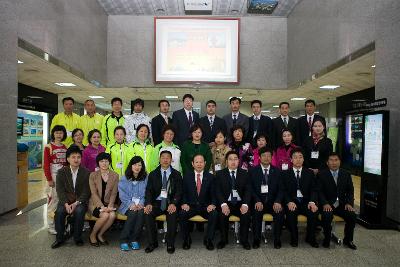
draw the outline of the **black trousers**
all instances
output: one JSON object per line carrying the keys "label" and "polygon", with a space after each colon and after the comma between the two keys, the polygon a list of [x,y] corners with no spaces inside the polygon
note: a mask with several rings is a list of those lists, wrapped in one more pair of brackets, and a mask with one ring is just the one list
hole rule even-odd
{"label": "black trousers", "polygon": [[177,228],[178,209],[175,213],[170,214],[166,211],[168,210],[162,211],[159,206],[153,206],[152,212],[149,214],[145,214],[145,223],[147,231],[148,239],[149,244],[158,244],[157,235],[156,217],[160,215],[164,214],[166,215],[167,227],[166,241],[168,245],[174,245]]}
{"label": "black trousers", "polygon": [[291,241],[294,242],[298,242],[298,215],[303,215],[307,217],[307,229],[306,240],[311,241],[315,241],[315,231],[318,212],[313,212],[309,209],[307,207],[308,203],[301,204],[297,204],[296,203],[297,207],[294,211],[290,211],[286,205],[286,213],[288,226],[289,230],[291,233]]}
{"label": "black trousers", "polygon": [[183,240],[187,240],[188,239],[190,235],[189,226],[189,219],[194,216],[199,215],[208,220],[207,226],[207,230],[205,238],[205,240],[213,240],[215,233],[216,225],[218,221],[218,213],[216,209],[215,209],[209,213],[207,211],[207,207],[194,206],[190,206],[190,207],[189,211],[180,210],[179,215],[180,229],[182,233]]}
{"label": "black trousers", "polygon": [[333,211],[329,212],[326,212],[322,210],[321,215],[322,227],[323,227],[325,239],[330,240],[332,228],[331,224],[333,219],[333,215],[337,215],[343,218],[345,222],[344,235],[344,241],[351,242],[353,241],[354,231],[355,226],[356,222],[356,215],[354,211],[348,211],[344,209],[344,206],[340,206],[336,208],[335,209],[332,205]]}
{"label": "black trousers", "polygon": [[138,211],[128,210],[125,214],[127,217],[127,219],[122,230],[120,234],[120,242],[123,243],[137,242],[140,238],[143,226],[144,220],[144,210],[142,209]]}
{"label": "black trousers", "polygon": [[227,244],[228,240],[229,220],[229,216],[233,215],[239,217],[240,217],[240,241],[242,244],[248,242],[248,235],[250,223],[251,211],[249,206],[249,208],[248,212],[244,214],[241,214],[240,209],[240,208],[242,204],[243,203],[239,202],[235,205],[232,205],[234,204],[228,202],[227,204],[228,204],[230,210],[230,214],[227,216],[224,215],[221,210],[221,207],[219,207],[219,219],[221,235],[221,241],[226,242]]}
{"label": "black trousers", "polygon": [[[73,226],[74,230],[73,233],[73,237],[75,241],[81,240],[82,232],[84,224],[85,214],[87,210],[87,206],[83,204],[78,204],[80,205],[77,205],[73,213],[72,214],[74,223]],[[66,217],[68,214],[65,208],[64,204],[59,203],[57,207],[57,209],[55,213],[55,229],[57,232],[56,239],[60,242],[64,240],[65,225],[65,221]]]}
{"label": "black trousers", "polygon": [[273,218],[273,229],[274,241],[280,241],[281,234],[282,228],[284,221],[284,209],[283,209],[278,213],[276,213],[273,209],[273,204],[271,203],[263,203],[263,210],[261,211],[257,211],[253,205],[253,207],[252,213],[253,211],[252,221],[253,237],[254,241],[260,241],[261,239],[261,233],[263,214],[268,213],[272,214]]}

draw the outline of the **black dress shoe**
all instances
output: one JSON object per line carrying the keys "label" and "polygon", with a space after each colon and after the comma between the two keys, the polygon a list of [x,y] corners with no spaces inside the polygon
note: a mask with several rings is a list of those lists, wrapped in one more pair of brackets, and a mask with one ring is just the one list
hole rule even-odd
{"label": "black dress shoe", "polygon": [[319,246],[319,244],[315,241],[317,240],[307,240],[306,242],[311,246],[315,248],[318,248]]}
{"label": "black dress shoe", "polygon": [[154,252],[152,251],[158,247],[158,244],[150,244],[147,248],[146,246],[145,253],[149,253]]}
{"label": "black dress shoe", "polygon": [[219,243],[218,241],[217,248],[218,249],[222,249],[226,246],[226,242],[224,241],[220,241]]}
{"label": "black dress shoe", "polygon": [[252,247],[254,248],[252,249],[258,249],[260,246],[260,240],[254,240],[253,243]]}
{"label": "black dress shoe", "polygon": [[167,245],[167,251],[169,254],[173,254],[175,251],[175,247],[172,245]]}
{"label": "black dress shoe", "polygon": [[274,248],[276,249],[280,249],[281,247],[281,241],[280,240],[278,241],[274,241]]}
{"label": "black dress shoe", "polygon": [[84,244],[83,240],[79,239],[80,240],[75,240],[76,247],[77,246],[83,246]]}
{"label": "black dress shoe", "polygon": [[344,241],[343,244],[349,248],[355,250],[357,250],[357,246],[351,241],[352,242]]}
{"label": "black dress shoe", "polygon": [[243,248],[246,250],[250,250],[251,248],[250,244],[247,242],[246,242],[242,244]]}
{"label": "black dress shoe", "polygon": [[92,242],[89,237],[89,241],[90,245],[95,247],[99,247],[100,245],[99,241],[96,240],[96,242]]}
{"label": "black dress shoe", "polygon": [[190,241],[189,243],[186,239],[183,243],[182,249],[183,248],[185,250],[189,250],[191,245],[190,246]]}
{"label": "black dress shoe", "polygon": [[205,240],[205,245],[208,251],[209,250],[214,250],[214,245],[212,241],[211,240],[207,240],[206,242]]}
{"label": "black dress shoe", "polygon": [[64,244],[64,241],[58,241],[56,240],[51,246],[52,249],[54,249],[58,248]]}
{"label": "black dress shoe", "polygon": [[291,241],[290,244],[292,247],[298,247],[298,241]]}
{"label": "black dress shoe", "polygon": [[105,245],[109,245],[109,242],[108,241],[104,239],[104,241],[101,241],[98,237],[97,239],[99,244],[103,246]]}
{"label": "black dress shoe", "polygon": [[330,240],[328,239],[329,240],[325,239],[324,238],[322,246],[325,248],[330,248]]}

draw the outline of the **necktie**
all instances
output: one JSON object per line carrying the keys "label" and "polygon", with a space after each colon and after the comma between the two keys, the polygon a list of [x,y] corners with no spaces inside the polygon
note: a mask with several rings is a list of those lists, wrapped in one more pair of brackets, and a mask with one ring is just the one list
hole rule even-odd
{"label": "necktie", "polygon": [[201,180],[200,178],[201,174],[199,173],[197,173],[197,180],[196,184],[197,192],[198,196],[200,194],[201,186]]}
{"label": "necktie", "polygon": [[233,116],[233,125],[236,125],[237,120],[237,116],[235,113]]}
{"label": "necktie", "polygon": [[297,185],[297,189],[300,189],[299,178],[300,180],[300,170],[296,170],[296,177]]}
{"label": "necktie", "polygon": [[338,171],[334,171],[333,174],[334,180],[336,185],[337,185],[338,173]]}
{"label": "necktie", "polygon": [[[337,187],[338,172],[338,170],[337,170],[333,172],[333,177],[336,185]],[[336,200],[333,205],[336,209],[339,205],[339,202],[338,195],[336,199]]]}
{"label": "necktie", "polygon": [[232,191],[235,190],[236,190],[235,181],[235,171],[231,171],[231,184],[232,188],[231,192],[231,201],[233,205],[234,203],[234,206],[237,202],[237,198],[235,197],[233,197],[233,193]]}
{"label": "necktie", "polygon": [[212,131],[213,127],[213,117],[209,117],[210,128]]}
{"label": "necktie", "polygon": [[253,137],[255,137],[258,131],[259,125],[259,121],[260,121],[258,117],[255,117],[254,120],[254,130]]}
{"label": "necktie", "polygon": [[262,182],[263,185],[267,185],[268,183],[268,178],[269,174],[268,173],[268,169],[264,169],[264,180]]}
{"label": "necktie", "polygon": [[284,124],[286,128],[288,125],[287,119],[288,118],[284,117]]}
{"label": "necktie", "polygon": [[309,135],[311,135],[312,129],[312,120],[310,116],[308,121],[309,131]]}
{"label": "necktie", "polygon": [[168,123],[168,116],[164,116],[166,115],[163,116],[166,123],[167,125]]}
{"label": "necktie", "polygon": [[193,121],[192,114],[193,113],[189,112],[189,123],[191,127],[193,123]]}
{"label": "necktie", "polygon": [[[162,184],[162,188],[163,190],[167,190],[167,176],[166,171],[163,171]],[[163,212],[166,208],[167,200],[166,198],[162,198],[161,201],[161,207],[160,207]]]}

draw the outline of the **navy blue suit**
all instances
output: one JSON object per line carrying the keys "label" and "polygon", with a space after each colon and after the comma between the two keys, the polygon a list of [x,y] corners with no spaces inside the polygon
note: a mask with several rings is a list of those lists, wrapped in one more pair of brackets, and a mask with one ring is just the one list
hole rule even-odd
{"label": "navy blue suit", "polygon": [[174,139],[174,143],[181,147],[185,141],[189,139],[189,132],[190,128],[193,124],[198,123],[199,119],[199,114],[196,112],[192,110],[192,125],[189,122],[188,118],[184,109],[183,108],[173,112],[172,118],[172,122],[175,127],[176,132],[175,133]]}

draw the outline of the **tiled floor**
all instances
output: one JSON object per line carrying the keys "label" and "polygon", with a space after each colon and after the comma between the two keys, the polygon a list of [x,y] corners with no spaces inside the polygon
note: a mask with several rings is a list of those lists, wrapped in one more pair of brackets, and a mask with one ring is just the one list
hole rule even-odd
{"label": "tiled floor", "polygon": [[[76,247],[71,240],[64,246],[53,251],[50,246],[54,240],[54,236],[49,235],[44,226],[44,208],[40,207],[16,218],[14,214],[8,214],[0,217],[0,266],[55,266],[59,267],[66,266],[144,266],[203,266],[299,266],[303,265],[330,266],[400,266],[400,232],[385,230],[369,230],[357,225],[355,236],[355,242],[358,247],[357,251],[333,245],[328,249],[321,248],[315,249],[303,242],[300,243],[299,248],[291,248],[288,243],[289,239],[289,233],[285,230],[282,237],[283,247],[279,250],[274,250],[271,244],[263,245],[261,249],[247,251],[232,243],[222,250],[207,251],[201,244],[202,237],[200,233],[194,233],[192,249],[188,251],[181,250],[181,238],[178,233],[176,245],[177,249],[174,255],[168,255],[164,246],[149,254],[145,254],[143,248],[139,251],[121,252],[118,247],[118,230],[107,233],[110,245],[106,247],[95,248],[88,245],[86,232],[84,236],[86,244],[81,248]],[[342,236],[343,224],[337,223],[337,232]],[[300,227],[302,240],[304,236],[304,227]]]}

